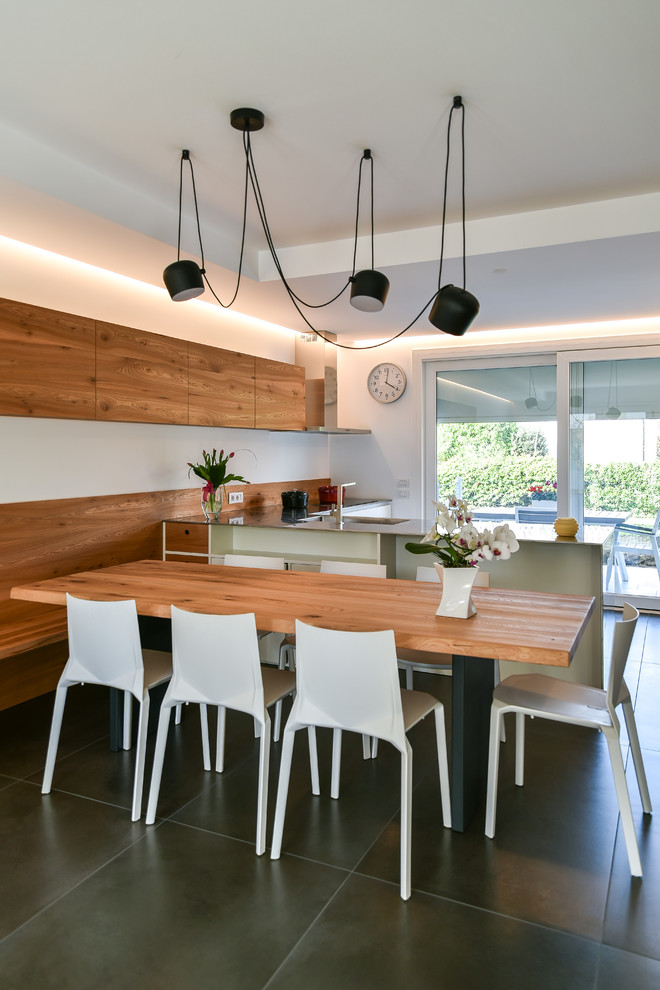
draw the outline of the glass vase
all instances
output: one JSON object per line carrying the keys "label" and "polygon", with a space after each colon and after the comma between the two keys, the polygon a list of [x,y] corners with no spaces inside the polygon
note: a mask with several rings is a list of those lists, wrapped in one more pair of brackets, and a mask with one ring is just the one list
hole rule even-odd
{"label": "glass vase", "polygon": [[472,588],[479,570],[478,566],[447,568],[440,564],[433,562],[442,583],[442,598],[435,615],[466,619],[476,614],[477,610],[472,601],[471,596]]}
{"label": "glass vase", "polygon": [[220,486],[214,489],[205,486],[202,490],[201,495],[201,503],[203,511],[207,521],[219,521],[219,517],[223,506],[224,488]]}

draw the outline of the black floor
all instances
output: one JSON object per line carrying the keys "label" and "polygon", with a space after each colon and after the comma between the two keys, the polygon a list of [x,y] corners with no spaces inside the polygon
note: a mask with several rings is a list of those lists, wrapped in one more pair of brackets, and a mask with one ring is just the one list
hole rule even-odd
{"label": "black floor", "polygon": [[[416,761],[413,801],[413,895],[405,904],[399,897],[398,759],[384,744],[376,761],[363,762],[359,740],[345,736],[341,799],[329,798],[329,737],[321,733],[322,797],[311,797],[305,741],[297,742],[281,860],[254,856],[257,744],[250,719],[229,715],[225,774],[202,771],[198,720],[192,707],[171,733],[156,826],[129,822],[133,754],[108,751],[107,693],[90,686],[70,690],[52,795],[41,797],[40,786],[52,705],[52,695],[0,713],[0,986],[4,988],[127,988],[329,990],[344,988],[436,988],[658,990],[660,977],[660,618],[640,617],[628,672],[656,818],[643,817],[632,769],[629,781],[645,876],[630,879],[604,739],[591,731],[536,720],[529,724],[525,788],[513,787],[512,738],[503,746],[496,839],[483,836],[483,811],[464,835],[442,829],[430,725],[421,724],[411,736]],[[416,683],[448,701],[449,678],[421,675]],[[270,836],[279,754],[277,744],[272,749]],[[606,643],[610,642],[612,615],[606,616]]]}

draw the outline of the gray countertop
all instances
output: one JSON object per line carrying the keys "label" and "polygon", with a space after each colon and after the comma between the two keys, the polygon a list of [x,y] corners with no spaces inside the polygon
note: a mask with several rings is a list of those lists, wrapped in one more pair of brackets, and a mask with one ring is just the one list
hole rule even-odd
{"label": "gray countertop", "polygon": [[[185,522],[191,524],[220,526],[235,525],[289,529],[306,529],[319,532],[338,532],[336,519],[326,513],[320,514],[319,506],[311,505],[305,518],[296,517],[278,507],[236,510],[223,516],[219,522],[207,523],[203,515],[167,520],[173,522]],[[432,526],[433,518],[423,519],[393,517],[389,518],[372,518],[358,515],[360,507],[365,509],[391,504],[388,499],[345,499],[344,510],[357,512],[354,516],[344,516],[341,532],[373,532],[420,539]],[[558,538],[552,525],[538,524],[514,524],[510,526],[518,539],[527,542],[558,543],[602,545],[612,532],[613,525],[588,525],[574,538]],[[479,530],[494,528],[499,522],[477,520],[475,524]]]}

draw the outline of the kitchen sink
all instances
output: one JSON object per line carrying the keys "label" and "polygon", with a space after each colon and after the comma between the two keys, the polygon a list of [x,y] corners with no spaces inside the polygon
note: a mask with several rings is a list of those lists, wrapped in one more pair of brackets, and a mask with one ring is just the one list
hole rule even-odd
{"label": "kitchen sink", "polygon": [[360,523],[376,525],[394,525],[410,521],[408,519],[389,517],[371,517],[365,516],[345,515],[343,521],[346,523]]}

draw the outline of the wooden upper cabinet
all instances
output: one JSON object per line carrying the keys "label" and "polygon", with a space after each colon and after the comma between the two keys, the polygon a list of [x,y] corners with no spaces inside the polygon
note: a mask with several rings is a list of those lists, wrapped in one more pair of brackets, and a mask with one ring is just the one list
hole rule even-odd
{"label": "wooden upper cabinet", "polygon": [[179,339],[102,322],[96,320],[96,416],[97,420],[178,424],[188,424],[188,342]]}
{"label": "wooden upper cabinet", "polygon": [[95,397],[94,321],[65,313],[9,300],[0,299],[0,414],[5,415],[82,419],[95,419],[94,403]]}
{"label": "wooden upper cabinet", "polygon": [[255,428],[275,430],[303,430],[305,426],[305,372],[303,367],[257,357],[255,361],[256,397]]}
{"label": "wooden upper cabinet", "polygon": [[193,425],[253,428],[255,421],[255,357],[198,343],[189,342],[189,424]]}

